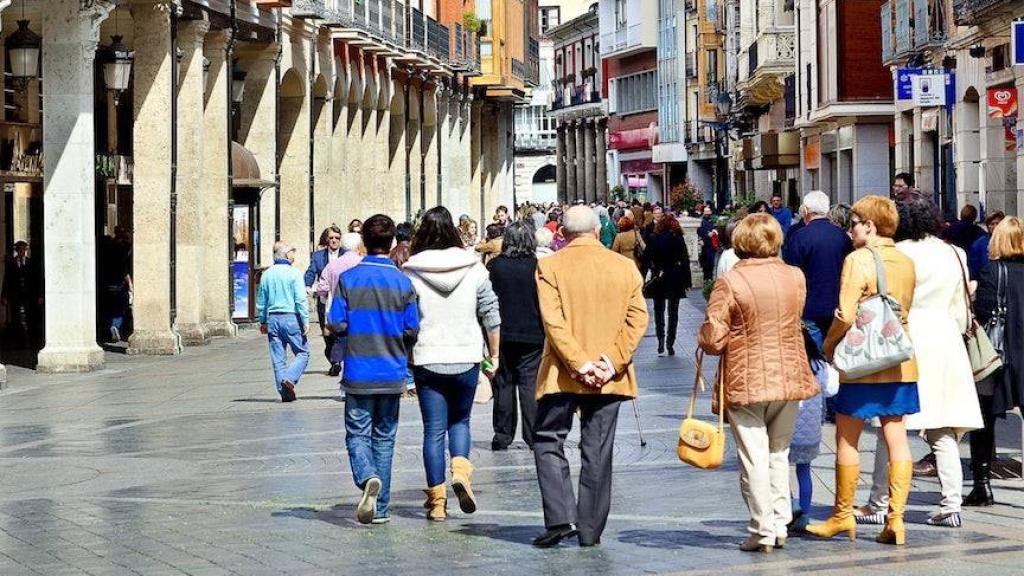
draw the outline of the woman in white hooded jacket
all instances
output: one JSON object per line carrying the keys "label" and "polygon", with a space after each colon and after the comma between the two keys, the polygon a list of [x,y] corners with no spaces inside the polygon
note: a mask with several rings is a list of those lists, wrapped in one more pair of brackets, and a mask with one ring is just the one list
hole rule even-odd
{"label": "woman in white hooded jacket", "polygon": [[488,272],[474,253],[466,250],[446,208],[436,207],[425,213],[412,241],[411,256],[402,269],[412,282],[418,296],[421,316],[419,337],[413,349],[411,361],[424,428],[423,456],[428,488],[426,505],[428,520],[441,521],[446,517],[447,493],[445,463],[445,442],[451,457],[452,486],[463,512],[472,514],[477,508],[470,482],[473,467],[468,459],[471,447],[469,422],[486,338],[489,360],[485,375],[492,378],[498,367],[500,318],[497,298],[491,286]]}

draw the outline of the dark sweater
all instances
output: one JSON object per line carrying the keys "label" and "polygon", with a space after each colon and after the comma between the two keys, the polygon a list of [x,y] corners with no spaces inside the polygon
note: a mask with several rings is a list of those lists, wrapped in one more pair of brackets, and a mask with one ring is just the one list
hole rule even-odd
{"label": "dark sweater", "polygon": [[491,282],[498,299],[501,316],[501,341],[537,344],[543,344],[545,339],[544,330],[539,307],[536,276],[537,261],[535,257],[509,258],[503,254],[488,262]]}
{"label": "dark sweater", "polygon": [[786,263],[799,268],[803,271],[806,279],[807,293],[803,318],[809,320],[832,318],[838,305],[840,286],[840,278],[845,257],[852,251],[852,241],[845,232],[825,218],[813,220],[801,229],[793,233],[783,246],[783,257]]}

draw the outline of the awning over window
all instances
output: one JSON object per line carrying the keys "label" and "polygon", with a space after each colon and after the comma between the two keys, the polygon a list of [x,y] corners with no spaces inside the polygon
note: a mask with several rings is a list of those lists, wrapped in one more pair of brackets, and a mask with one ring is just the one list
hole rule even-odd
{"label": "awning over window", "polygon": [[275,182],[261,179],[261,174],[259,166],[254,156],[250,151],[240,144],[236,142],[232,142],[232,183],[234,188],[256,188],[261,189],[275,187]]}

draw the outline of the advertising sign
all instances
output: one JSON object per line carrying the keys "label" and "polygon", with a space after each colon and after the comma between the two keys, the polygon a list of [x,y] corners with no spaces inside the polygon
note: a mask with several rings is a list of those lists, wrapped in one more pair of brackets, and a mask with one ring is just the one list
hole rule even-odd
{"label": "advertising sign", "polygon": [[897,71],[896,81],[897,87],[897,100],[913,100],[913,78],[923,72],[923,68],[899,68]]}
{"label": "advertising sign", "polygon": [[913,84],[913,101],[915,106],[923,107],[944,106],[946,103],[946,78],[945,74],[925,74],[913,76]]}
{"label": "advertising sign", "polygon": [[989,88],[987,94],[988,114],[989,118],[1002,120],[1005,132],[1005,151],[1013,151],[1017,150],[1016,125],[1018,113],[1018,92],[1016,87],[1005,87]]}

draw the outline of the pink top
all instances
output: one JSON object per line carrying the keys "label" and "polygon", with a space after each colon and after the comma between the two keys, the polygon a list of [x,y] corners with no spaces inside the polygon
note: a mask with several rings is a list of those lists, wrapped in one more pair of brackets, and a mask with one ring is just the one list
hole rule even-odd
{"label": "pink top", "polygon": [[329,263],[322,272],[318,281],[317,288],[317,293],[329,300],[338,284],[339,279],[341,274],[357,265],[363,258],[357,251],[348,251]]}

